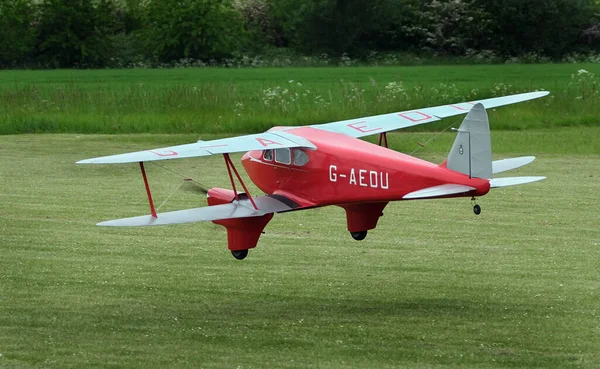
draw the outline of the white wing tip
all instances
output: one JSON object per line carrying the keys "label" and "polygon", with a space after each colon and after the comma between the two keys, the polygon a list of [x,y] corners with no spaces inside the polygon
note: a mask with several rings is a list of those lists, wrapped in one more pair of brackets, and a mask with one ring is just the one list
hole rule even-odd
{"label": "white wing tip", "polygon": [[[147,158],[141,157],[134,157],[126,158],[127,153],[122,155],[118,155],[94,158],[81,160],[76,162],[76,164],[118,164],[135,163],[139,162],[148,161]],[[162,159],[153,159],[156,160],[164,160]]]}
{"label": "white wing tip", "polygon": [[84,159],[86,160],[81,160],[75,163],[78,164],[107,164],[122,163],[124,162],[119,162],[107,161],[96,159]]}
{"label": "white wing tip", "polygon": [[145,215],[143,216],[138,216],[136,217],[119,219],[104,221],[96,224],[97,226],[108,227],[135,227],[148,226],[152,225],[157,222],[158,217],[157,219],[151,215]]}
{"label": "white wing tip", "polygon": [[[524,96],[528,96],[532,99],[546,96],[550,94],[550,91],[534,91],[532,92],[528,92],[514,95],[512,96],[517,96],[521,95]],[[509,94],[507,97],[510,96]]]}
{"label": "white wing tip", "polygon": [[84,159],[86,160],[81,160],[76,162],[76,164],[95,164],[99,163],[95,160],[97,159]]}

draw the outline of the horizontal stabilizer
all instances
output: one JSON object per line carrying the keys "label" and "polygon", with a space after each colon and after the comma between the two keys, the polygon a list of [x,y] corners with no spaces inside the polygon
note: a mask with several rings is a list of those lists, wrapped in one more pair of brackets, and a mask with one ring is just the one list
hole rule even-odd
{"label": "horizontal stabilizer", "polygon": [[189,209],[164,213],[159,213],[156,218],[149,215],[107,221],[96,224],[99,226],[112,226],[119,227],[123,226],[130,227],[178,224],[218,220],[261,216],[266,214],[292,210],[289,206],[284,204],[278,200],[267,196],[261,196],[254,199],[259,210],[256,210],[248,199],[235,200],[231,203],[206,207]]}
{"label": "horizontal stabilizer", "polygon": [[514,177],[498,178],[494,178],[490,180],[490,188],[497,188],[510,186],[523,184],[530,183],[542,180],[546,178],[542,176],[525,176],[521,177]]}
{"label": "horizontal stabilizer", "polygon": [[403,195],[403,199],[419,199],[428,198],[439,197],[458,194],[465,193],[476,189],[469,186],[454,184],[446,184],[444,185],[436,186],[412,192],[404,196]]}
{"label": "horizontal stabilizer", "polygon": [[524,157],[512,158],[507,159],[492,161],[492,168],[493,174],[501,173],[507,171],[519,168],[528,164],[535,160],[535,156],[528,156]]}

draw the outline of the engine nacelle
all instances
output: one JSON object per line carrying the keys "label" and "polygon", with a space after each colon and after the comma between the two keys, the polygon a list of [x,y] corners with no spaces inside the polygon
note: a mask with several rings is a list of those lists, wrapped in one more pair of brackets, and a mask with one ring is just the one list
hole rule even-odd
{"label": "engine nacelle", "polygon": [[383,214],[383,210],[387,204],[387,202],[381,202],[379,203],[369,203],[351,204],[341,205],[341,207],[345,209],[347,220],[347,227],[350,232],[360,232],[370,230],[375,228],[379,219]]}
{"label": "engine nacelle", "polygon": [[[212,222],[214,223],[223,226],[227,229],[228,241],[228,247],[230,251],[247,250],[256,247],[261,234],[268,223],[274,215],[272,213],[256,217],[252,217],[217,220]],[[229,189],[213,188],[208,191],[208,205],[211,206],[230,203],[235,199],[235,192]],[[243,193],[238,193],[238,197],[246,197],[247,195]]]}

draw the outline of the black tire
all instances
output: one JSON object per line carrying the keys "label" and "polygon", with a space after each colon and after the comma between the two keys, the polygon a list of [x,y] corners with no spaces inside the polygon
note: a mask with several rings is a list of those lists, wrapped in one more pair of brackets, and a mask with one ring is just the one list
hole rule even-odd
{"label": "black tire", "polygon": [[244,249],[246,250],[232,250],[231,252],[233,257],[238,260],[242,260],[246,258],[248,254],[248,249]]}
{"label": "black tire", "polygon": [[479,215],[481,212],[481,207],[478,205],[474,205],[473,210],[476,215]]}
{"label": "black tire", "polygon": [[350,232],[351,236],[355,239],[354,240],[360,241],[365,239],[367,235],[367,231],[361,231],[359,232]]}

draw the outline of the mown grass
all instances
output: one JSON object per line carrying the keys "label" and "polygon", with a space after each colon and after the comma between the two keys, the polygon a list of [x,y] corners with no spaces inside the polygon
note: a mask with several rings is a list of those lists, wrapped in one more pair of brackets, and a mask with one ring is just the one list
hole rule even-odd
{"label": "mown grass", "polygon": [[[352,241],[346,231],[343,210],[334,207],[274,216],[259,244],[242,263],[233,259],[227,250],[224,229],[210,223],[139,229],[108,229],[95,226],[96,221],[147,213],[148,209],[138,168],[134,165],[112,166],[75,166],[76,159],[193,141],[197,135],[21,135],[0,137],[0,355],[1,368],[379,368],[597,368],[600,361],[598,260],[600,256],[599,200],[600,128],[591,127],[519,132],[493,132],[493,144],[496,158],[534,153],[539,159],[510,175],[546,175],[549,179],[531,185],[496,190],[479,200],[484,212],[476,218],[467,199],[391,203],[378,227],[362,242]],[[228,186],[221,157],[164,162],[167,168],[214,186]],[[158,204],[181,183],[178,177],[158,167],[147,167]],[[408,152],[436,135],[431,133],[396,133],[390,138],[395,148]],[[453,134],[444,134],[416,153],[439,162],[449,149]],[[177,191],[163,210],[205,205],[205,200],[192,192]]]}
{"label": "mown grass", "polygon": [[[275,125],[299,125],[320,123],[409,109],[535,90],[550,90],[553,96],[536,101],[498,110],[495,129],[524,129],[579,125],[597,125],[600,112],[600,101],[595,74],[600,72],[600,65],[560,65],[513,65],[394,67],[302,68],[227,69],[217,68],[193,69],[124,70],[0,71],[0,134],[48,132],[97,133],[243,133],[263,131]],[[438,131],[444,123],[416,129]],[[582,69],[591,73],[577,73]]]}

